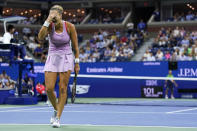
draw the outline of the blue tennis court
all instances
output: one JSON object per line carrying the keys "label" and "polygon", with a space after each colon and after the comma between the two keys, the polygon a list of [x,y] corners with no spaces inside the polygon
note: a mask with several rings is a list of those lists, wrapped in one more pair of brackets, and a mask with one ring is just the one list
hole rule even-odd
{"label": "blue tennis court", "polygon": [[[144,130],[174,130],[172,131],[185,130],[190,131],[197,130],[197,107],[177,106],[154,106],[143,104],[137,106],[133,105],[129,105],[123,104],[116,105],[111,101],[114,104],[101,104],[98,99],[94,99],[90,102],[95,101],[95,104],[69,104],[65,106],[64,112],[61,121],[62,128],[58,129],[60,130],[67,129],[68,131],[79,130],[91,130],[95,131],[100,130],[135,130],[139,131]],[[48,130],[52,130],[51,126],[49,125],[49,121],[52,114],[53,108],[43,103],[32,106],[12,106],[8,105],[1,106],[0,111],[0,129],[3,130],[9,131],[13,129],[16,131],[19,130],[21,131],[26,130],[36,130],[38,129],[43,131]],[[124,100],[120,100],[119,103],[127,101],[133,102],[144,103],[151,103],[166,101],[162,99],[154,100],[156,99],[144,100],[137,99],[131,100],[128,99]],[[167,100],[168,103],[172,103],[179,100]],[[196,101],[192,101],[193,103]]]}

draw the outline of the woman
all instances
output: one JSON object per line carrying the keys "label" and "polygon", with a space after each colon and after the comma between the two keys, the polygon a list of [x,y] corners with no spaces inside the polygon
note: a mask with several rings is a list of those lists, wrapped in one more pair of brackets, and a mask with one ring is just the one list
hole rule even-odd
{"label": "woman", "polygon": [[[63,21],[62,18],[63,8],[59,5],[54,5],[50,10],[49,15],[47,19],[44,23],[38,35],[39,40],[43,40],[48,34],[49,38],[49,45],[48,56],[45,65],[44,69],[45,73],[45,77],[46,89],[48,97],[50,101],[54,108],[54,114],[51,118],[51,123],[53,127],[60,127],[60,118],[66,101],[67,95],[67,86],[69,81],[70,75],[73,70],[78,74],[79,70],[80,70],[79,63],[79,56],[78,43],[76,30],[74,25],[66,21]],[[54,89],[56,81],[58,74],[60,79],[59,90],[59,96],[58,103],[56,103],[56,97],[54,93]],[[74,64],[72,50],[70,46],[70,39],[71,41],[75,51],[75,67]]]}

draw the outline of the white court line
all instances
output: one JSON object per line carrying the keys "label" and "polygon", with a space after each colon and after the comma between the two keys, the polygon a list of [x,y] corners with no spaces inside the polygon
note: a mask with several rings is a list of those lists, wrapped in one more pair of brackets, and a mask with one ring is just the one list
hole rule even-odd
{"label": "white court line", "polygon": [[40,108],[33,108],[23,109],[9,110],[0,111],[1,112],[18,112],[22,111],[31,110],[44,109],[53,108],[51,107],[44,107]]}
{"label": "white court line", "polygon": [[[197,128],[197,127],[185,127],[169,126],[143,126],[127,125],[104,125],[88,124],[60,124],[63,126],[81,126],[86,127],[84,126],[91,127],[98,127],[96,126],[105,127],[123,127],[138,128],[176,128],[174,129],[178,128],[179,130],[179,128],[184,129],[191,129],[189,128],[193,129]],[[8,123],[2,124],[1,122],[0,126],[22,126],[20,125],[25,126],[50,126],[50,124],[8,124],[10,123],[6,124]]]}
{"label": "white court line", "polygon": [[165,113],[169,114],[178,113],[183,112],[195,110],[197,110],[197,108],[191,108],[189,109],[179,110],[168,112]]}
{"label": "white court line", "polygon": [[[113,111],[70,111],[64,110],[65,113],[68,113],[66,112],[71,113],[101,113],[116,114],[165,114],[165,112],[129,112],[115,111],[117,112]],[[35,111],[28,110],[24,110],[20,112],[23,112],[21,113],[29,112],[27,113],[32,112],[42,112],[42,113],[46,112],[50,112],[52,111],[44,110],[46,111],[41,111],[37,110],[39,111],[33,110]],[[18,109],[17,111],[12,111],[14,112],[19,112]],[[9,111],[5,111],[8,112],[12,112],[11,110]]]}
{"label": "white court line", "polygon": [[[18,108],[20,109],[10,110],[5,110],[5,107],[4,110],[0,110],[0,112],[21,112],[19,111],[23,112],[29,110],[36,110],[40,109],[38,110],[43,109],[50,109],[54,107],[51,106],[43,106],[45,107],[37,108],[30,108],[22,109]],[[86,106],[67,106],[66,104],[65,108],[73,108],[84,107]]]}
{"label": "white court line", "polygon": [[[104,112],[100,111],[101,112],[97,111],[70,111],[64,110],[64,113],[68,112],[69,113],[107,113],[111,114],[109,113],[114,114],[166,114],[166,112],[106,112],[102,111]],[[38,111],[40,110],[36,111],[37,110],[33,111],[21,111],[23,113],[45,113],[52,112],[47,110],[45,111]],[[197,115],[197,113],[174,113],[172,114],[185,115]],[[7,112],[1,111],[0,110],[0,114],[2,112],[6,113]],[[12,111],[14,112],[20,112],[20,111]],[[11,112],[13,112],[11,111],[6,111],[10,113]],[[168,112],[167,114],[169,114]]]}
{"label": "white court line", "polygon": [[[38,109],[35,107],[40,107],[45,108],[43,107],[48,108],[52,108],[52,106],[20,106],[21,107],[14,106],[16,107],[0,107],[0,109],[3,109],[3,110],[8,109],[12,109],[17,108],[15,109],[21,110],[19,109],[23,110],[24,107],[29,108],[27,109]],[[65,108],[73,108],[84,107],[86,107],[81,105],[79,106],[74,105],[76,106],[74,106],[70,105],[66,105]],[[1,113],[2,110],[0,110]],[[33,107],[34,108],[32,108],[32,107]],[[21,108],[22,108],[23,109],[21,109]]]}
{"label": "white court line", "polygon": [[26,106],[14,106],[10,107],[0,107],[0,109],[7,109],[5,108],[9,109],[14,108],[19,108],[28,107]]}
{"label": "white court line", "polygon": [[[93,75],[79,74],[78,77],[87,78],[104,78],[119,79],[143,79],[148,80],[148,79],[152,80],[156,79],[157,80],[178,80],[193,81],[197,81],[197,78],[191,78],[175,77],[171,78],[167,77],[158,77],[142,76],[125,76],[109,75]],[[74,74],[71,74],[71,77],[74,77]]]}

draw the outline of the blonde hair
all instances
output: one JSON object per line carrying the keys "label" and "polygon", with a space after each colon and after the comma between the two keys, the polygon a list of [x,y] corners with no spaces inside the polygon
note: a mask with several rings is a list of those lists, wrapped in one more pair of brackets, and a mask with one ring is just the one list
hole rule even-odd
{"label": "blonde hair", "polygon": [[61,15],[63,12],[63,7],[60,5],[56,5],[52,6],[50,10],[57,10]]}

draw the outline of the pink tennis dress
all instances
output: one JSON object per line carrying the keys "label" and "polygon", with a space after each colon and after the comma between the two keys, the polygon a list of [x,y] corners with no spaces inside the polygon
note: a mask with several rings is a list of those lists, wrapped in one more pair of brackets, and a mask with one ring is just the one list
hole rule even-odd
{"label": "pink tennis dress", "polygon": [[67,72],[68,70],[73,71],[74,69],[74,58],[71,46],[70,45],[70,37],[67,31],[67,29],[65,21],[62,21],[63,25],[63,31],[64,32],[60,33],[55,32],[55,27],[53,23],[52,26],[52,30],[50,34],[49,35],[49,45],[48,56],[45,64],[44,71],[55,72]]}

